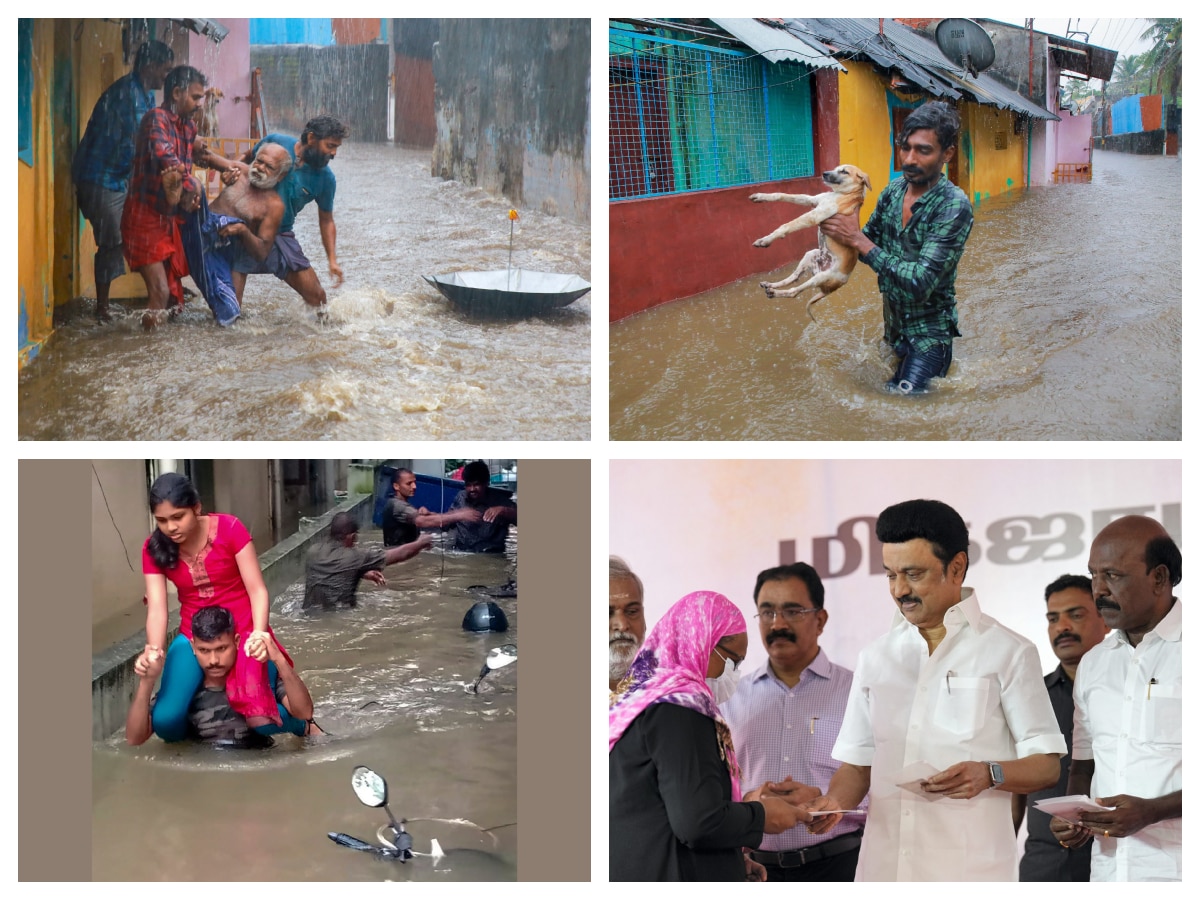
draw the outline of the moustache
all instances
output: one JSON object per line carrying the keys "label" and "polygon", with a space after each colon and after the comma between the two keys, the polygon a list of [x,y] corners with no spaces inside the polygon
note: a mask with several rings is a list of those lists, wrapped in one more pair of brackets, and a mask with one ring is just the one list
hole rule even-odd
{"label": "moustache", "polygon": [[786,640],[795,643],[796,639],[793,632],[785,630],[773,630],[767,633],[766,640],[768,646],[778,640]]}
{"label": "moustache", "polygon": [[1079,642],[1080,640],[1078,636],[1072,633],[1064,633],[1055,639],[1054,643],[1056,646],[1061,643],[1070,642]]}
{"label": "moustache", "polygon": [[1098,610],[1107,608],[1119,611],[1120,610],[1120,606],[1114,602],[1106,598],[1096,598],[1095,603]]}
{"label": "moustache", "polygon": [[633,634],[626,632],[615,631],[610,633],[610,645],[615,643],[626,642],[636,645],[637,641],[636,637]]}

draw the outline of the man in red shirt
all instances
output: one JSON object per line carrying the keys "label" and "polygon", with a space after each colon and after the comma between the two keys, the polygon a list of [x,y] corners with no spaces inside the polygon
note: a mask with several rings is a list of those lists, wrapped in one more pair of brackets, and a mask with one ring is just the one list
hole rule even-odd
{"label": "man in red shirt", "polygon": [[164,80],[162,104],[144,115],[137,134],[130,187],[122,217],[121,229],[125,255],[131,269],[138,271],[146,283],[149,300],[143,319],[143,327],[150,329],[160,324],[169,306],[177,312],[183,305],[182,277],[188,273],[180,236],[180,217],[198,209],[200,186],[191,178],[193,160],[206,167],[228,172],[233,164],[209,150],[198,138],[193,114],[203,106],[206,78],[198,69],[182,64],[171,71]]}

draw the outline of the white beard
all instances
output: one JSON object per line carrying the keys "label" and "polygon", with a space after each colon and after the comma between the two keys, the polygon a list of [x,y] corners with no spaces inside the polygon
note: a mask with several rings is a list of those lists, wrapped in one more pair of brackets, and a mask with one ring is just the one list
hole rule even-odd
{"label": "white beard", "polygon": [[618,681],[623,678],[640,649],[640,644],[635,640],[634,642],[618,641],[610,644],[609,672],[611,680]]}
{"label": "white beard", "polygon": [[258,189],[270,189],[275,187],[279,179],[266,175],[261,175],[251,167],[248,177],[249,183],[254,187]]}

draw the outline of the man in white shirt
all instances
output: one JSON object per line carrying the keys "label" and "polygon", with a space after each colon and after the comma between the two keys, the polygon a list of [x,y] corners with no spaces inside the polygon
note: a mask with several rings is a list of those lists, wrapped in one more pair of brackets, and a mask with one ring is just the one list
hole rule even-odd
{"label": "man in white shirt", "polygon": [[869,791],[871,798],[856,877],[860,881],[1017,881],[1018,849],[1008,793],[1027,793],[1055,784],[1066,747],[1044,687],[1034,644],[983,613],[972,589],[963,587],[968,564],[968,532],[961,516],[944,502],[915,499],[886,508],[875,523],[890,591],[898,609],[891,629],[861,652],[844,721],[832,755],[842,762],[825,795],[807,805],[814,814],[813,832],[825,833],[842,819],[839,812],[817,817],[817,811],[855,809]]}
{"label": "man in white shirt", "polygon": [[1115,809],[1084,814],[1079,825],[1055,817],[1051,830],[1065,848],[1080,846],[1093,836],[1091,881],[1137,881],[1182,880],[1182,603],[1172,594],[1182,575],[1181,552],[1159,522],[1143,516],[1127,516],[1110,523],[1094,537],[1088,565],[1097,609],[1112,630],[1104,640],[1084,656],[1076,673],[1073,759],[1067,793],[1094,795],[1097,803]]}

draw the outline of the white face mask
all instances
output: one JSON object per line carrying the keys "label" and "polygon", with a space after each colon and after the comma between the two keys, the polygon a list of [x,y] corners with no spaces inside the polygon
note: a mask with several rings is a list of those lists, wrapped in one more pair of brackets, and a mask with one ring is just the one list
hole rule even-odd
{"label": "white face mask", "polygon": [[725,659],[725,669],[717,679],[706,678],[706,682],[713,694],[715,702],[719,705],[730,699],[735,693],[740,677],[740,673],[734,666],[734,662],[730,659]]}

